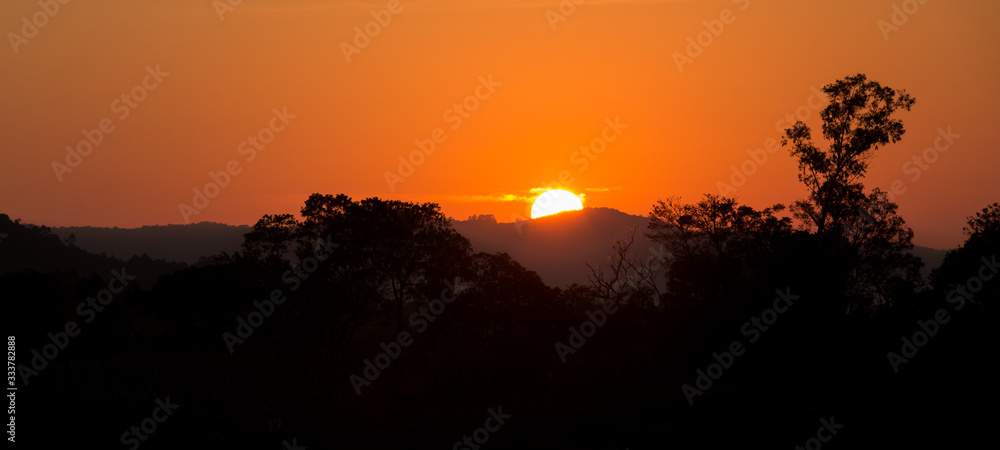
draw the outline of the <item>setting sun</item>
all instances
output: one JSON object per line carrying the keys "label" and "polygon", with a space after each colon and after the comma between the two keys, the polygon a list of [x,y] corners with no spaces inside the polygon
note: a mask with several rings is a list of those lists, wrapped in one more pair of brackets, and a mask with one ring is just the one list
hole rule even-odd
{"label": "setting sun", "polygon": [[581,199],[569,191],[558,189],[547,191],[538,196],[534,202],[531,211],[531,216],[533,219],[566,211],[577,210],[582,210],[583,208]]}

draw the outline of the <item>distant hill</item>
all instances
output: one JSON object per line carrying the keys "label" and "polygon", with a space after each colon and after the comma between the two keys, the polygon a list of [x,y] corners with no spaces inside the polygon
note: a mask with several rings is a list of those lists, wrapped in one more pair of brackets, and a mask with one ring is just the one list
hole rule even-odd
{"label": "distant hill", "polygon": [[930,273],[941,265],[948,250],[940,250],[927,247],[915,246],[912,253],[921,258],[925,265],[921,269],[922,276],[927,280],[929,280]]}
{"label": "distant hill", "polygon": [[548,285],[561,288],[573,283],[587,284],[589,271],[585,263],[593,265],[606,261],[612,251],[613,241],[626,237],[629,227],[636,227],[633,249],[638,257],[644,260],[648,257],[653,244],[645,236],[648,218],[628,214],[611,208],[586,208],[581,211],[573,211],[516,223],[499,223],[491,216],[477,216],[464,221],[454,220],[453,225],[459,232],[469,239],[476,251],[493,252],[506,252],[528,269],[537,272]]}
{"label": "distant hill", "polygon": [[208,222],[201,222],[196,224],[180,225],[165,225],[145,226],[138,228],[64,227],[51,228],[52,232],[65,241],[71,234],[75,236],[75,245],[94,253],[105,253],[121,259],[127,259],[135,255],[146,254],[151,258],[195,264],[201,257],[211,256],[223,252],[232,253],[240,249],[244,234],[250,231],[252,227],[244,225],[238,226]]}
{"label": "distant hill", "polygon": [[[454,228],[470,240],[475,250],[489,252],[506,252],[525,267],[538,273],[548,285],[561,288],[573,283],[588,284],[586,263],[596,264],[607,260],[612,251],[612,243],[626,235],[628,227],[636,227],[634,251],[643,261],[647,258],[654,245],[645,235],[649,218],[631,215],[611,208],[586,208],[581,211],[570,212],[517,223],[497,223],[493,216],[475,216],[466,221],[453,220]],[[921,271],[926,280],[932,270],[940,266],[947,251],[917,246],[912,251],[926,263]]]}
{"label": "distant hill", "polygon": [[113,269],[119,269],[122,263],[121,259],[86,251],[78,247],[66,245],[46,227],[22,224],[18,221],[12,220],[6,215],[0,214],[0,234],[4,235],[0,248],[0,273],[10,273],[26,270],[33,270],[40,273],[48,273],[56,271],[76,271],[84,275],[95,273],[105,276]]}
{"label": "distant hill", "polygon": [[124,268],[127,275],[136,277],[138,284],[147,287],[152,287],[161,276],[187,266],[183,263],[173,262],[140,254],[123,257],[108,256],[104,251],[91,251],[69,243],[55,234],[48,227],[25,224],[12,220],[5,213],[0,215],[0,276],[30,272],[41,274],[66,273],[85,279],[95,275],[107,281],[113,276],[113,271],[121,272]]}
{"label": "distant hill", "polygon": [[[525,267],[538,273],[549,286],[562,287],[575,283],[589,283],[587,263],[594,265],[606,261],[612,250],[613,241],[625,237],[630,226],[636,229],[633,249],[639,258],[647,259],[654,245],[645,235],[649,218],[632,215],[610,208],[584,208],[586,209],[515,223],[498,223],[493,216],[475,216],[467,220],[451,220],[455,229],[470,240],[475,250],[487,252],[506,252]],[[224,252],[231,253],[240,249],[244,234],[251,230],[251,226],[237,226],[207,222],[185,225],[146,226],[137,228],[64,227],[51,228],[51,232],[64,241],[74,234],[76,246],[93,254],[105,253],[123,261],[144,253],[150,258],[194,264],[201,258]],[[922,272],[925,278],[942,262],[946,251],[917,246],[913,252],[925,262]]]}

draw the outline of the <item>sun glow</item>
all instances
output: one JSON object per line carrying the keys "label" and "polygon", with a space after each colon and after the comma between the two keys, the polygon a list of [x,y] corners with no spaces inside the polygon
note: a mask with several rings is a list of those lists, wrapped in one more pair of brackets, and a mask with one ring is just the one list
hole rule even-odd
{"label": "sun glow", "polygon": [[544,192],[535,199],[531,211],[531,215],[532,219],[559,213],[564,211],[579,210],[583,209],[582,201],[579,197],[568,191],[560,189],[555,189]]}

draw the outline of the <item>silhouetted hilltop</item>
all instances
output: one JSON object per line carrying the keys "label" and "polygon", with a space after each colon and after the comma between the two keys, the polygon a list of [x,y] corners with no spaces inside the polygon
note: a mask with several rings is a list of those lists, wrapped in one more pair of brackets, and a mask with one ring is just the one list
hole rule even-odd
{"label": "silhouetted hilltop", "polygon": [[921,274],[925,280],[929,280],[930,274],[934,269],[939,267],[943,261],[948,250],[941,250],[915,245],[912,253],[920,258],[924,262],[924,266],[921,269]]}
{"label": "silhouetted hilltop", "polygon": [[12,220],[6,214],[0,214],[0,235],[4,235],[0,241],[0,273],[18,272],[24,270],[33,270],[43,274],[58,271],[76,271],[84,276],[94,273],[106,275],[114,268],[120,268],[121,260],[110,256],[94,254],[76,246],[67,245],[47,227],[25,224]]}
{"label": "silhouetted hilltop", "polygon": [[649,218],[629,214],[610,208],[586,208],[580,211],[572,211],[546,217],[514,223],[498,223],[489,216],[474,217],[464,221],[456,220],[452,222],[455,229],[468,238],[477,251],[492,252],[506,252],[528,269],[537,272],[549,286],[562,287],[574,283],[587,284],[589,271],[585,263],[595,265],[605,261],[612,252],[612,241],[626,237],[630,227],[635,227],[635,241],[632,248],[638,258],[645,261],[654,245],[645,235]]}
{"label": "silhouetted hilltop", "polygon": [[[497,222],[492,215],[474,216],[467,220],[452,220],[454,228],[469,239],[477,251],[492,252],[506,252],[528,269],[537,272],[549,286],[562,287],[574,283],[587,284],[589,271],[585,263],[594,264],[605,261],[612,251],[611,243],[626,236],[629,227],[636,227],[635,240],[632,249],[641,260],[646,261],[654,245],[645,235],[649,221],[647,217],[631,215],[611,208],[590,208],[514,223]],[[919,246],[914,246],[913,253],[925,262],[920,274],[927,280],[931,271],[940,265],[947,251]]]}
{"label": "silhouetted hilltop", "polygon": [[153,286],[160,276],[184,268],[187,264],[154,259],[145,254],[131,255],[125,259],[87,250],[55,235],[49,227],[26,224],[10,219],[6,214],[0,214],[0,274],[13,274],[27,272],[33,272],[45,275],[57,273],[73,274],[82,279],[94,276],[107,280],[113,277],[112,270],[122,274],[123,267],[127,276],[135,276],[138,284],[148,287]]}
{"label": "silhouetted hilltop", "polygon": [[119,258],[126,259],[136,255],[145,254],[152,258],[194,264],[202,257],[206,257],[225,252],[230,254],[239,249],[243,241],[243,235],[251,230],[250,226],[242,225],[238,226],[208,222],[184,225],[163,225],[145,226],[138,228],[64,227],[52,228],[52,232],[66,240],[71,234],[75,235],[77,247],[96,253],[103,252]]}
{"label": "silhouetted hilltop", "polygon": [[[105,276],[120,261],[133,261],[137,270],[143,270],[149,282],[184,265],[151,266],[172,261],[194,264],[202,258],[225,252],[230,254],[240,249],[244,236],[252,227],[207,222],[185,225],[159,225],[136,228],[74,227],[51,228],[16,224],[4,215],[1,232],[7,234],[3,251],[18,256],[2,260],[0,271],[11,272],[29,268],[44,273],[56,270],[79,270],[82,276],[94,271]],[[580,210],[514,223],[498,223],[492,215],[474,216],[466,220],[453,220],[454,228],[470,240],[476,250],[487,252],[505,252],[530,270],[537,272],[549,286],[562,287],[575,283],[587,284],[589,271],[586,264],[595,265],[606,260],[612,250],[611,243],[626,236],[630,226],[636,229],[633,250],[638,258],[646,261],[654,244],[645,236],[649,218],[629,214],[610,208],[587,208]],[[912,251],[926,263],[921,271],[925,278],[942,263],[946,251],[917,246]],[[72,234],[75,239],[72,243],[67,242]]]}

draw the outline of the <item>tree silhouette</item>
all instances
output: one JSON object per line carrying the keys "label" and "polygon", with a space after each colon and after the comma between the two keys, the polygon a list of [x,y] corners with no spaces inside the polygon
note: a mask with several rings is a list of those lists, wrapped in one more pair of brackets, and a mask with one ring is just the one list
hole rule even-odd
{"label": "tree silhouette", "polygon": [[892,117],[896,111],[902,109],[909,111],[915,100],[903,90],[895,90],[868,80],[864,74],[858,74],[837,81],[824,87],[823,91],[830,97],[830,103],[821,112],[823,135],[829,142],[828,149],[820,149],[813,142],[810,127],[800,121],[786,130],[782,143],[799,162],[799,178],[809,190],[809,198],[795,202],[791,208],[795,216],[807,225],[816,227],[818,233],[822,234],[831,228],[840,228],[851,219],[852,212],[864,199],[862,180],[874,152],[882,146],[899,141],[905,132],[901,121]]}
{"label": "tree silhouette", "polygon": [[264,215],[254,226],[253,230],[245,235],[243,244],[244,256],[263,262],[277,262],[288,259],[294,250],[295,234],[298,223],[292,214],[283,214],[279,215]]}
{"label": "tree silhouette", "polygon": [[828,276],[820,282],[830,289],[832,306],[849,311],[900,301],[912,295],[923,282],[919,275],[920,260],[910,254],[913,234],[896,212],[897,208],[882,191],[864,192],[863,178],[876,151],[883,146],[900,140],[905,132],[902,121],[894,117],[898,110],[910,110],[915,100],[903,90],[896,90],[867,79],[863,73],[836,81],[822,88],[831,101],[821,112],[823,136],[829,143],[826,149],[821,149],[813,142],[810,128],[801,121],[786,129],[782,143],[799,162],[799,179],[809,190],[808,198],[794,202],[791,210],[807,229],[815,229],[816,251],[825,257],[821,262]]}
{"label": "tree silhouette", "polygon": [[465,275],[470,282],[456,301],[465,321],[476,326],[476,334],[481,337],[523,328],[519,323],[527,321],[534,322],[535,317],[524,317],[524,312],[529,311],[536,313],[544,310],[546,305],[552,304],[548,300],[555,295],[538,274],[525,268],[506,253],[487,253],[479,252],[471,256]]}
{"label": "tree silhouette", "polygon": [[666,275],[664,267],[670,256],[664,255],[660,258],[651,257],[648,261],[643,261],[636,257],[632,248],[635,241],[635,227],[629,227],[624,237],[615,241],[612,246],[613,252],[608,257],[607,262],[594,266],[587,262],[590,273],[588,276],[594,296],[602,301],[611,301],[615,304],[635,305],[642,309],[651,309],[661,305],[661,298],[664,294],[661,281]]}
{"label": "tree silhouette", "polygon": [[471,246],[466,238],[456,232],[437,204],[431,203],[417,204],[399,201],[370,198],[355,202],[343,194],[337,196],[312,194],[302,209],[303,222],[299,234],[299,252],[308,252],[309,243],[327,239],[338,244],[331,270],[336,272],[335,278],[341,282],[352,283],[355,289],[362,287],[375,290],[381,306],[394,310],[398,329],[403,329],[404,306],[408,301],[422,302],[429,301],[428,296],[438,296],[447,283],[453,283],[471,254]]}
{"label": "tree silhouette", "polygon": [[915,295],[915,288],[924,285],[919,269],[923,264],[919,258],[911,253],[913,247],[912,240],[914,233],[897,213],[898,205],[888,200],[887,193],[876,188],[858,206],[850,222],[843,229],[849,261],[846,282],[844,289],[845,298],[858,299],[852,306],[887,305]]}
{"label": "tree silhouette", "polygon": [[1000,244],[1000,208],[1000,203],[993,203],[971,217],[967,218],[967,224],[962,230],[969,236],[969,240],[986,247],[995,247]]}
{"label": "tree silhouette", "polygon": [[[967,219],[967,224],[963,230],[968,237],[962,246],[947,253],[940,267],[934,270],[931,275],[932,285],[942,292],[950,292],[957,289],[957,294],[966,300],[986,306],[994,306],[1000,298],[1000,285],[995,278],[995,262],[1000,251],[1000,203],[993,203]],[[968,281],[976,276],[980,278],[979,283]],[[980,285],[980,292],[970,292]],[[955,301],[953,297],[948,301]]]}
{"label": "tree silhouette", "polygon": [[781,203],[759,211],[733,200],[707,193],[704,199],[695,204],[685,204],[674,198],[658,202],[651,211],[648,236],[655,242],[662,244],[674,258],[668,265],[670,276],[668,284],[673,300],[686,304],[697,302],[715,303],[732,301],[743,296],[742,292],[761,267],[760,263],[770,252],[773,244],[787,237],[791,232],[791,219],[775,216],[785,208]]}

